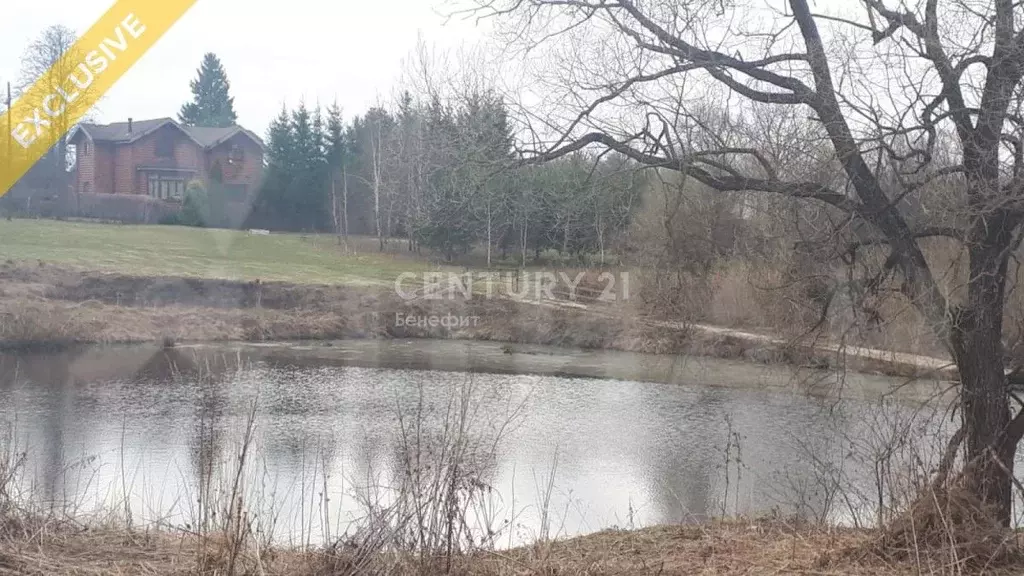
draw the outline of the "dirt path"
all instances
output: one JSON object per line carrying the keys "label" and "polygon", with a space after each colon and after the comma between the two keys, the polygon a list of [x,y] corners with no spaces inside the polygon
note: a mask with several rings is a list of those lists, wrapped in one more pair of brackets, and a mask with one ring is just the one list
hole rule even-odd
{"label": "dirt path", "polygon": [[[675,321],[653,320],[643,320],[651,326],[668,328],[676,330],[690,330],[699,332],[705,338],[727,338],[739,340],[753,345],[777,348],[790,347],[794,345],[811,349],[819,353],[826,353],[873,364],[878,363],[891,365],[895,368],[894,372],[900,372],[900,368],[929,373],[946,377],[955,377],[956,369],[953,360],[915,354],[817,340],[805,343],[796,342],[768,334],[752,332],[700,323],[689,324]],[[518,301],[538,306],[572,309],[605,316],[615,316],[614,312],[603,311],[592,305],[559,300],[529,300],[523,299]]]}
{"label": "dirt path", "polygon": [[[835,343],[823,342],[815,342],[813,345],[817,350],[871,360],[887,361],[899,364],[918,367],[925,370],[930,370],[938,372],[955,371],[955,367],[951,360],[928,356]],[[769,344],[784,345],[787,341],[778,337],[703,324],[693,324],[693,328],[710,335],[720,335]],[[671,324],[662,322],[660,324]]]}
{"label": "dirt path", "polygon": [[[753,346],[779,348],[797,346],[813,349],[816,353],[826,353],[874,363],[884,363],[950,377],[955,376],[956,370],[951,359],[824,341],[818,338],[811,342],[797,342],[769,334],[747,331],[708,324],[633,318],[650,326],[685,331],[696,331],[704,339],[725,338],[741,341]],[[573,296],[566,292],[555,290],[555,298],[543,298],[541,290],[527,288],[522,293],[537,294],[537,298],[515,297],[498,292],[498,297],[520,303],[543,307],[581,311],[591,314],[614,318],[623,316],[604,304],[599,304],[596,299],[593,304],[572,300]],[[443,299],[457,297],[450,287],[432,291],[420,290],[417,295],[417,299],[434,297]]]}

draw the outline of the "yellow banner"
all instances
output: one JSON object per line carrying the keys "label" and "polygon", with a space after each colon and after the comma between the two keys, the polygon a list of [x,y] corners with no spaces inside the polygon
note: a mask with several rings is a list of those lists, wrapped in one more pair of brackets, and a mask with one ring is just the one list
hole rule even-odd
{"label": "yellow banner", "polygon": [[51,68],[18,98],[7,112],[0,116],[0,127],[4,130],[0,145],[0,197],[4,194],[77,123],[134,63],[194,4],[197,0],[118,0]]}

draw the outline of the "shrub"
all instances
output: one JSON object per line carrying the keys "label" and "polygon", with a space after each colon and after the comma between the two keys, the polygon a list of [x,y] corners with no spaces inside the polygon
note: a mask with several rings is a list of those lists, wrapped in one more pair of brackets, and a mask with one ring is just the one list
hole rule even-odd
{"label": "shrub", "polygon": [[159,222],[178,213],[178,207],[174,204],[144,195],[92,193],[79,193],[70,195],[69,201],[63,205],[55,216],[78,217],[137,224]]}
{"label": "shrub", "polygon": [[201,182],[193,180],[188,184],[183,201],[182,208],[178,218],[180,225],[200,227],[205,227],[209,221],[210,215],[209,199],[205,189]]}

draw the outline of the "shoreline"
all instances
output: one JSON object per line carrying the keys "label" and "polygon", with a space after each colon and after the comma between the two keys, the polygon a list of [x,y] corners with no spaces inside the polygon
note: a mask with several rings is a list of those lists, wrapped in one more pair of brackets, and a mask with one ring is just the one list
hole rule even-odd
{"label": "shoreline", "polygon": [[152,343],[116,344],[79,344],[58,352],[49,349],[15,353],[0,351],[0,361],[5,355],[14,361],[25,355],[68,354],[69,374],[79,380],[90,381],[129,377],[140,367],[163,373],[229,369],[241,362],[266,362],[279,365],[348,367],[438,371],[465,374],[483,373],[568,378],[586,378],[800,395],[870,401],[887,397],[911,403],[925,402],[947,393],[949,386],[940,380],[921,378],[906,382],[888,376],[849,372],[842,374],[827,370],[799,368],[784,364],[764,364],[737,359],[559,347],[471,340],[398,338],[269,342],[202,342],[163,347]]}
{"label": "shoreline", "polygon": [[[849,346],[841,348],[826,342],[791,340],[733,329],[641,317],[626,310],[599,310],[573,303],[519,301],[508,299],[436,300],[403,300],[386,287],[247,282],[199,278],[134,276],[45,265],[32,266],[0,264],[0,349],[7,352],[57,350],[80,345],[149,343],[167,347],[207,344],[350,340],[385,341],[410,339],[488,342],[511,347],[541,345],[575,350],[621,352],[737,360],[755,366],[773,365],[944,381],[955,375],[941,359]],[[451,318],[459,318],[458,327],[442,325]],[[402,321],[409,316],[421,320],[413,325]]]}

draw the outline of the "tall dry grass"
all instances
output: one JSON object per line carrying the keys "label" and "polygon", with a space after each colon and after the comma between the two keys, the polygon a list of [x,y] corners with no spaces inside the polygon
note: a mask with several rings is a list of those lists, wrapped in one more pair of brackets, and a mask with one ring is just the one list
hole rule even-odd
{"label": "tall dry grass", "polygon": [[9,347],[27,346],[42,343],[61,345],[90,340],[95,313],[87,304],[56,308],[36,299],[25,298],[5,299],[0,306],[0,343]]}
{"label": "tall dry grass", "polygon": [[[676,268],[652,264],[631,270],[635,291],[641,304],[637,314],[771,333],[786,338],[811,337],[852,345],[941,357],[949,356],[945,344],[936,338],[936,331],[900,291],[897,276],[886,276],[876,290],[864,288],[883,267],[885,254],[877,248],[862,249],[855,264],[850,266],[833,257],[807,262],[781,247],[752,254],[739,250],[716,257],[696,272],[683,262]],[[957,243],[940,239],[922,240],[925,254],[943,291],[954,306],[964,300],[967,276],[967,256]],[[1024,270],[1015,260],[1010,268],[1004,319],[1006,348],[1015,357],[1024,357]]]}

